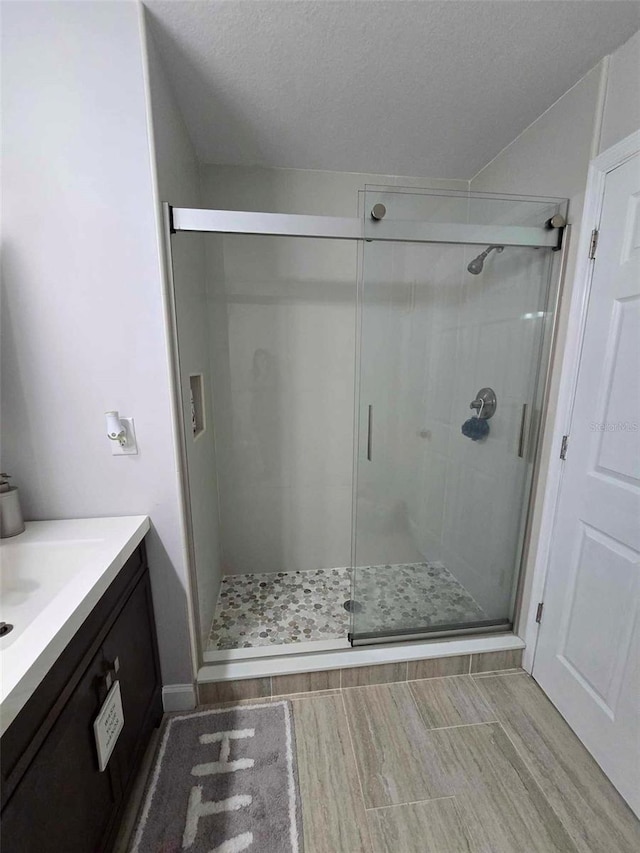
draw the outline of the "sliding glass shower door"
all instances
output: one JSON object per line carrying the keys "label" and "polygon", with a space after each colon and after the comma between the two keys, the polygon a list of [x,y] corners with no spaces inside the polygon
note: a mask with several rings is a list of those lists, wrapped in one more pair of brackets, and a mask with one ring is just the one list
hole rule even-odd
{"label": "sliding glass shower door", "polygon": [[[556,287],[551,287],[554,250],[519,244],[527,238],[527,228],[538,228],[566,208],[560,200],[370,188],[363,194],[366,240],[361,255],[356,446],[352,559],[351,641],[355,644],[414,636],[510,629],[538,426],[547,351],[553,319]],[[426,224],[442,242],[410,242]],[[454,241],[474,232],[488,238],[487,246]]]}

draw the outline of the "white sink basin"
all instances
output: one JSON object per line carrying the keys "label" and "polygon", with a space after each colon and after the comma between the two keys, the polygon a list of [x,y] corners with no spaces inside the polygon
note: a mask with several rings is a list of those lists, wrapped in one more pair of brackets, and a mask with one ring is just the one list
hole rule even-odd
{"label": "white sink basin", "polygon": [[100,539],[79,541],[47,541],[4,544],[0,553],[0,621],[12,625],[13,629],[0,639],[0,650],[10,646],[36,618],[64,589],[68,583],[84,571],[88,571],[102,543]]}

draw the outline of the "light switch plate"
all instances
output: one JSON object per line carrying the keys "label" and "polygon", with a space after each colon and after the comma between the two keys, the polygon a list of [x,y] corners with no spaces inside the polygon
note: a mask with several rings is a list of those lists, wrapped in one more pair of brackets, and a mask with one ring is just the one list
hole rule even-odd
{"label": "light switch plate", "polygon": [[137,455],[138,451],[135,433],[134,421],[133,418],[128,418],[120,417],[120,423],[125,427],[127,435],[127,443],[125,447],[121,446],[119,442],[115,440],[111,441],[112,449],[112,455]]}
{"label": "light switch plate", "polygon": [[115,681],[108,694],[93,725],[100,772],[105,770],[120,733],[124,726],[124,718],[119,681]]}

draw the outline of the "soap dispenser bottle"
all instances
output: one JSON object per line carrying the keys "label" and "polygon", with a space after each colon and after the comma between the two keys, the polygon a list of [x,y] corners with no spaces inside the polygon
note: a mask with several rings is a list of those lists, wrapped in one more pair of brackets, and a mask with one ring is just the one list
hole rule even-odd
{"label": "soap dispenser bottle", "polygon": [[25,530],[25,526],[19,501],[19,495],[17,487],[12,487],[9,483],[10,475],[4,473],[0,473],[0,538],[7,538],[18,535]]}

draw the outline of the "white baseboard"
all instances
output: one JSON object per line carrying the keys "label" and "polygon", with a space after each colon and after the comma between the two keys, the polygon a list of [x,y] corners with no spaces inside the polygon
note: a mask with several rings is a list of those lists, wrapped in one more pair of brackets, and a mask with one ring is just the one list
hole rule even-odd
{"label": "white baseboard", "polygon": [[172,712],[193,710],[196,706],[196,694],[194,684],[181,684],[167,685],[163,686],[162,691],[163,708],[165,712]]}

